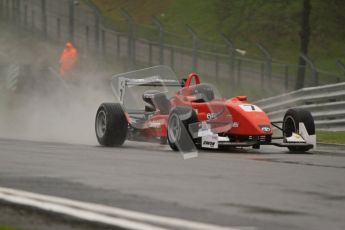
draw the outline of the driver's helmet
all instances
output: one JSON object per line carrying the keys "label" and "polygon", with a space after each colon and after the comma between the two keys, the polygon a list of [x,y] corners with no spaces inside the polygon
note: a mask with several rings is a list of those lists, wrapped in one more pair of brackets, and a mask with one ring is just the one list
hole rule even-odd
{"label": "driver's helmet", "polygon": [[207,102],[211,101],[215,99],[215,94],[212,86],[207,84],[200,84],[196,85],[190,86],[190,94],[191,96],[195,96],[197,97],[199,102]]}

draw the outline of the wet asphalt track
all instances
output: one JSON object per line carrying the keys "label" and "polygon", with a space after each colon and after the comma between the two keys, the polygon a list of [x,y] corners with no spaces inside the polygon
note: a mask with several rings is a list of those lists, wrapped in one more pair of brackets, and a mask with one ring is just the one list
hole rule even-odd
{"label": "wet asphalt track", "polygon": [[345,229],[345,149],[329,147],[321,147],[312,154],[286,154],[285,149],[274,147],[264,147],[260,150],[233,150],[212,152],[208,151],[201,151],[198,158],[183,161],[181,156],[173,152],[166,146],[144,143],[128,142],[121,148],[105,148],[94,145],[81,145],[0,139],[0,186],[8,187],[84,201],[109,205],[144,212],[228,226],[253,226],[259,229]]}

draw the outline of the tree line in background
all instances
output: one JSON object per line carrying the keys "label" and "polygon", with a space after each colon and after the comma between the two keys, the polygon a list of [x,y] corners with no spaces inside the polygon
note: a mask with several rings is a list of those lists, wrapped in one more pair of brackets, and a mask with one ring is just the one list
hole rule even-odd
{"label": "tree line in background", "polygon": [[[288,44],[282,45],[277,38],[285,42],[299,44],[299,45],[292,48],[307,55],[311,52],[313,56],[323,55],[336,56],[338,47],[340,52],[344,52],[345,45],[341,43],[345,38],[345,1],[341,0],[331,0],[327,1],[319,0],[293,0],[289,1],[269,0],[246,0],[238,1],[216,0],[216,9],[218,13],[219,20],[226,26],[226,33],[231,34],[232,37],[243,38],[253,41],[261,40],[262,43],[267,45],[271,50],[278,49],[282,46],[291,46]],[[296,83],[296,89],[303,87],[306,61],[302,57],[298,57],[298,65],[303,67],[299,68],[298,73],[298,80]],[[339,53],[338,58],[343,58],[345,54]],[[336,44],[333,45],[334,40]]]}

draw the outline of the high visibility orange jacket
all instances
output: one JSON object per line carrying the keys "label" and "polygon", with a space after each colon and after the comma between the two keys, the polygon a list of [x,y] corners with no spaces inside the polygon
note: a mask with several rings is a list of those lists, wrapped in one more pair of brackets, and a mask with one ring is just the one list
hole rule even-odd
{"label": "high visibility orange jacket", "polygon": [[78,53],[77,52],[77,51],[70,42],[67,42],[63,51],[60,57],[60,75],[64,77],[65,73],[73,68],[77,60]]}

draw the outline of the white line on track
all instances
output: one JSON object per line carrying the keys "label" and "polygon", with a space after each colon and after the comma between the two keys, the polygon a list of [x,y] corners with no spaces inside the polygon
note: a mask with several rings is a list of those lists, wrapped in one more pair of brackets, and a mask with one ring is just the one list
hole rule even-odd
{"label": "white line on track", "polygon": [[51,212],[58,213],[70,216],[89,221],[97,222],[132,230],[166,230],[171,229],[206,230],[225,230],[256,229],[253,227],[226,227],[180,219],[149,214],[102,205],[83,202],[51,196],[44,195],[18,190],[8,188],[0,187],[0,199],[13,203],[32,207]]}
{"label": "white line on track", "polygon": [[90,221],[98,222],[128,229],[133,229],[152,230],[150,229],[159,230],[168,230],[164,228],[159,228],[152,225],[144,224],[131,221],[125,219],[121,219],[95,213],[88,211],[79,210],[74,208],[67,207],[62,205],[53,204],[32,200],[27,198],[23,198],[14,196],[8,196],[0,193],[0,199],[2,199],[12,203],[21,204],[28,206],[34,207],[40,209],[51,212],[63,214]]}

